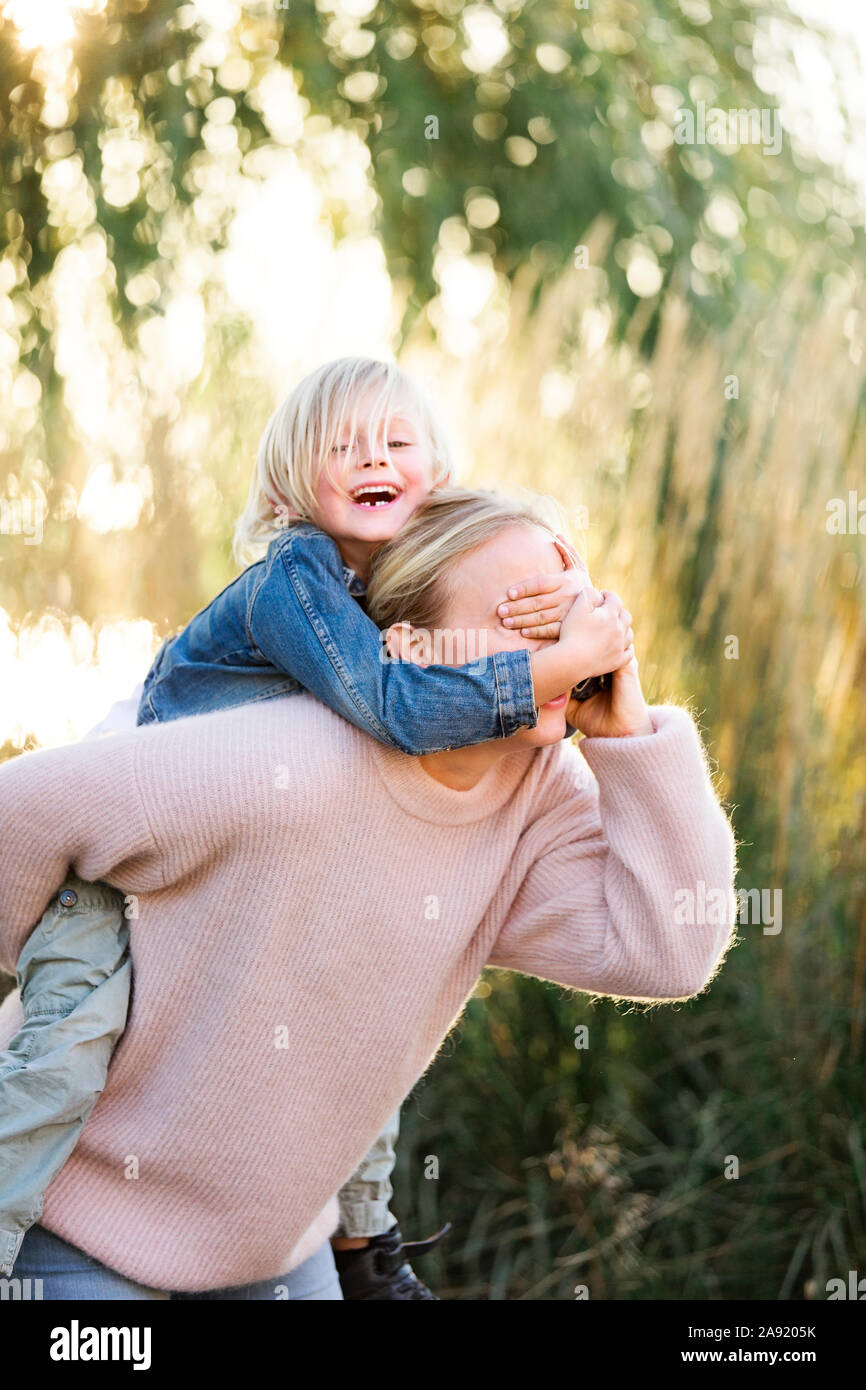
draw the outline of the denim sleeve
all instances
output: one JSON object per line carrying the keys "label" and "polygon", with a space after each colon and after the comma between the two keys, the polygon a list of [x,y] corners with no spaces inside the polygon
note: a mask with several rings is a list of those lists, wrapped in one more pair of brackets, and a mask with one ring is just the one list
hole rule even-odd
{"label": "denim sleeve", "polygon": [[262,579],[248,604],[248,636],[262,656],[343,717],[382,742],[415,756],[480,743],[537,725],[529,650],[501,652],[458,666],[435,664],[423,668],[412,662],[388,660],[380,631],[350,594],[343,575],[340,554],[335,542],[323,532],[288,534],[274,546]]}

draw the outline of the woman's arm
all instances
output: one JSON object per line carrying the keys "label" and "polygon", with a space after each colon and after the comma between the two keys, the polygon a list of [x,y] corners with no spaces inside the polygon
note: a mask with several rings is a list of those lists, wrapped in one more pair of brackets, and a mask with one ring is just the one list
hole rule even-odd
{"label": "woman's arm", "polygon": [[272,545],[262,579],[250,604],[247,622],[250,641],[275,668],[289,675],[338,714],[382,742],[415,756],[510,736],[522,726],[536,727],[537,715],[529,650],[503,652],[458,666],[432,665],[424,668],[412,662],[388,660],[379,630],[348,591],[343,575],[339,550],[331,537],[311,527],[291,530]]}
{"label": "woman's arm", "polygon": [[162,859],[151,831],[139,792],[135,766],[142,740],[154,735],[142,730],[21,755],[0,766],[0,967],[13,975],[22,949],[49,902],[70,871],[87,882],[108,881],[122,888],[125,880],[134,878],[136,892],[164,886]]}
{"label": "woman's arm", "polygon": [[[539,845],[530,869],[521,882],[487,963],[521,971],[592,993],[639,1000],[682,999],[700,992],[713,977],[732,940],[735,845],[732,830],[713,790],[699,733],[686,710],[664,705],[648,709],[654,731],[627,737],[586,737],[577,748],[563,744],[558,751],[562,789],[556,788],[556,805],[528,830]],[[576,761],[582,755],[595,777]]]}

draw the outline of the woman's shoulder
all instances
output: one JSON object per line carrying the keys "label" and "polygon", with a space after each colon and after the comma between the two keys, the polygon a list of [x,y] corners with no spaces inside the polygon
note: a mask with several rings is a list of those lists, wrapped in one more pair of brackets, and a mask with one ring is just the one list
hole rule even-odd
{"label": "woman's shoulder", "polygon": [[353,805],[365,796],[367,755],[364,750],[364,736],[312,696],[300,693],[283,695],[234,707],[149,724],[88,743],[94,757],[99,757],[100,746],[134,745],[131,773],[148,806],[156,806],[163,814],[219,827],[221,833],[234,824],[268,823],[278,809],[294,815],[350,793]]}
{"label": "woman's shoulder", "polygon": [[[177,748],[177,757],[183,761],[193,749],[195,758],[205,761],[213,759],[234,776],[242,777],[247,766],[279,756],[281,761],[293,760],[297,766],[323,769],[330,764],[343,768],[361,760],[367,737],[309,693],[301,690],[291,693],[282,693],[232,706],[138,727],[134,733],[151,737],[152,741],[141,746],[145,759],[158,765],[163,758],[174,758],[173,749]],[[111,737],[119,739],[130,736],[118,734]]]}

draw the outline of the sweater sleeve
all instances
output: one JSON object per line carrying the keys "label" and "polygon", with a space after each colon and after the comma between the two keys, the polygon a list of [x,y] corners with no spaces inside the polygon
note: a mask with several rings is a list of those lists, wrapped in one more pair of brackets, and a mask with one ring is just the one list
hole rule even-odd
{"label": "sweater sleeve", "polygon": [[733,938],[735,843],[731,827],[716,797],[698,731],[686,710],[662,705],[650,709],[654,733],[626,738],[585,738],[578,747],[594,777],[576,769],[554,808],[532,825],[539,848],[512,901],[488,962],[592,993],[635,1000],[684,999],[701,991],[715,974]]}
{"label": "sweater sleeve", "polygon": [[70,870],[85,881],[105,881],[124,891],[145,891],[163,886],[163,866],[139,795],[135,765],[143,730],[17,756],[0,767],[0,967],[14,975],[22,947]]}

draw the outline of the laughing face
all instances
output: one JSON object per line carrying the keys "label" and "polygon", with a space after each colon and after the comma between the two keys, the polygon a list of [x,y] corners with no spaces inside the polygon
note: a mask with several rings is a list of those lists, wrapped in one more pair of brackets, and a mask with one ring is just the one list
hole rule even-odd
{"label": "laughing face", "polygon": [[386,437],[390,463],[384,451],[385,437],[374,439],[370,433],[371,396],[359,403],[356,439],[352,445],[349,421],[345,425],[316,485],[316,505],[312,520],[335,539],[345,562],[364,578],[372,549],[393,537],[406,523],[428,495],[433,483],[435,464],[425,439],[409,412],[394,414]]}

